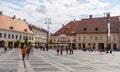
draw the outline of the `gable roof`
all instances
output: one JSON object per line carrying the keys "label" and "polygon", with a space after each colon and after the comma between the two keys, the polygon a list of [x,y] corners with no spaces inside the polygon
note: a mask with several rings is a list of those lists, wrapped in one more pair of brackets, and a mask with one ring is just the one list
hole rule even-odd
{"label": "gable roof", "polygon": [[[14,19],[11,17],[3,15],[0,15],[0,29],[5,30],[13,31],[20,32],[33,34],[34,33],[30,30],[28,25],[25,21],[17,19]],[[11,26],[12,28],[13,29],[10,28]]]}

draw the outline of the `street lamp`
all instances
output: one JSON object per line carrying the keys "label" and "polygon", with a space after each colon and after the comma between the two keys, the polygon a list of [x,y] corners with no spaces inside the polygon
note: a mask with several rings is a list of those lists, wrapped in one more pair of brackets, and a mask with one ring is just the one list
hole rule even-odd
{"label": "street lamp", "polygon": [[119,49],[118,49],[120,52],[120,15],[119,18]]}
{"label": "street lamp", "polygon": [[73,32],[72,33],[75,37],[74,41],[75,43],[75,49],[76,47],[76,34],[77,33]]}
{"label": "street lamp", "polygon": [[51,18],[45,18],[45,24],[47,24],[47,30],[48,28],[47,37],[47,42],[46,47],[46,51],[48,51],[49,47],[48,48],[49,36],[49,26],[51,23]]}
{"label": "street lamp", "polygon": [[106,15],[105,19],[106,23],[107,35],[107,43],[106,52],[107,54],[109,50],[109,46],[110,36],[110,25],[109,21],[110,17],[110,13],[106,13]]}
{"label": "street lamp", "polygon": [[66,33],[67,37],[66,40],[66,44],[69,48],[70,47],[69,40],[69,31],[70,27],[68,25],[66,28]]}

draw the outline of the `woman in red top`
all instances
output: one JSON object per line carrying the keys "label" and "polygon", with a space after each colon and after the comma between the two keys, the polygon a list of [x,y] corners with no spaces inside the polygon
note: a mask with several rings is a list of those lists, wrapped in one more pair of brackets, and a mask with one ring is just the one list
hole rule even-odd
{"label": "woman in red top", "polygon": [[26,52],[26,48],[23,46],[21,50],[22,56],[23,61],[25,58]]}

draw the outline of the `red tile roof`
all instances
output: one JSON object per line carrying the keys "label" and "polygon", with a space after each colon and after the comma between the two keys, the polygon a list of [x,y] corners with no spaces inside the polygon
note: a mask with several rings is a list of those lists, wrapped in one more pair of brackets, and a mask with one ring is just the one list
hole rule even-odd
{"label": "red tile roof", "polygon": [[[30,30],[28,25],[25,21],[17,19],[14,19],[11,17],[3,15],[0,15],[0,29],[5,30],[15,31],[19,32],[28,33],[32,34],[34,33]],[[13,29],[10,29],[10,27],[13,27]],[[25,32],[25,31],[26,31],[27,32]]]}
{"label": "red tile roof", "polygon": [[[77,30],[79,34],[80,33],[88,33],[93,32],[91,33],[102,32],[107,32],[107,28],[106,30],[107,26],[107,24],[105,19],[103,18],[90,18],[86,19],[83,19],[81,20],[79,25],[77,29],[79,30]],[[111,17],[109,20],[110,25],[111,29],[111,32],[118,32],[119,22],[119,17],[115,16],[117,17]],[[86,29],[86,30],[83,29],[87,28]],[[97,27],[97,31],[96,29]]]}
{"label": "red tile roof", "polygon": [[[79,21],[74,21],[76,22],[72,21],[70,22],[66,25],[53,34],[54,36],[62,34],[64,34],[69,35],[67,34],[72,35],[73,35],[72,32],[73,32],[77,34],[84,33],[106,33],[107,31],[106,27],[107,29],[107,24],[104,18],[85,18],[87,19],[83,19]],[[110,25],[111,29],[111,32],[120,32],[118,31],[119,27],[119,17],[117,16],[113,16],[115,17],[111,17],[109,20]]]}
{"label": "red tile roof", "polygon": [[74,35],[72,34],[77,32],[77,28],[79,24],[79,21],[74,21],[76,22],[72,21],[70,22],[59,30],[52,35],[56,35],[64,34],[69,35]]}
{"label": "red tile roof", "polygon": [[38,28],[38,27],[33,25],[29,25],[30,29],[37,29],[39,31],[46,33],[48,33],[48,31],[42,28]]}

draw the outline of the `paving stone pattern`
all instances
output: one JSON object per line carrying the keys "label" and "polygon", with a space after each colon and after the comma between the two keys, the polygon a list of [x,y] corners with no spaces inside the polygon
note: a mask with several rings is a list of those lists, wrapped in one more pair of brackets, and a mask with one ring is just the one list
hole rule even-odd
{"label": "paving stone pattern", "polygon": [[[17,52],[16,54],[17,50],[14,50],[13,52],[0,62],[0,72],[17,72],[18,70],[18,54]],[[4,52],[3,54],[5,54]]]}
{"label": "paving stone pattern", "polygon": [[[56,52],[52,50],[48,52],[40,51],[37,50],[38,53],[39,51],[39,55],[41,55],[49,59],[54,61],[56,64],[56,65],[58,64],[62,64],[63,66],[64,69],[68,70],[68,72],[70,71],[75,72],[119,72],[120,64],[119,62],[120,58],[119,59],[120,53],[118,52],[113,52],[113,54],[108,54],[96,52],[85,52],[77,50],[75,51],[74,55],[65,55],[65,53],[62,55],[56,55]],[[68,67],[67,69],[65,68],[64,67]]]}
{"label": "paving stone pattern", "polygon": [[31,65],[35,72],[44,72],[49,71],[53,72],[60,71],[59,69],[44,61],[40,59],[34,55],[30,55],[30,57],[29,61]]}
{"label": "paving stone pattern", "polygon": [[113,54],[108,54],[96,52],[84,52],[80,50],[78,50],[74,51],[74,55],[65,55],[65,53],[62,55],[56,55],[56,51],[55,50],[43,51],[34,49],[34,53],[32,54],[30,54],[30,56],[29,60],[25,60],[26,67],[25,69],[23,63],[22,58],[20,53],[20,49],[15,49],[7,51],[9,52],[4,53],[4,51],[0,49],[0,72],[120,72],[120,52],[113,52]]}

